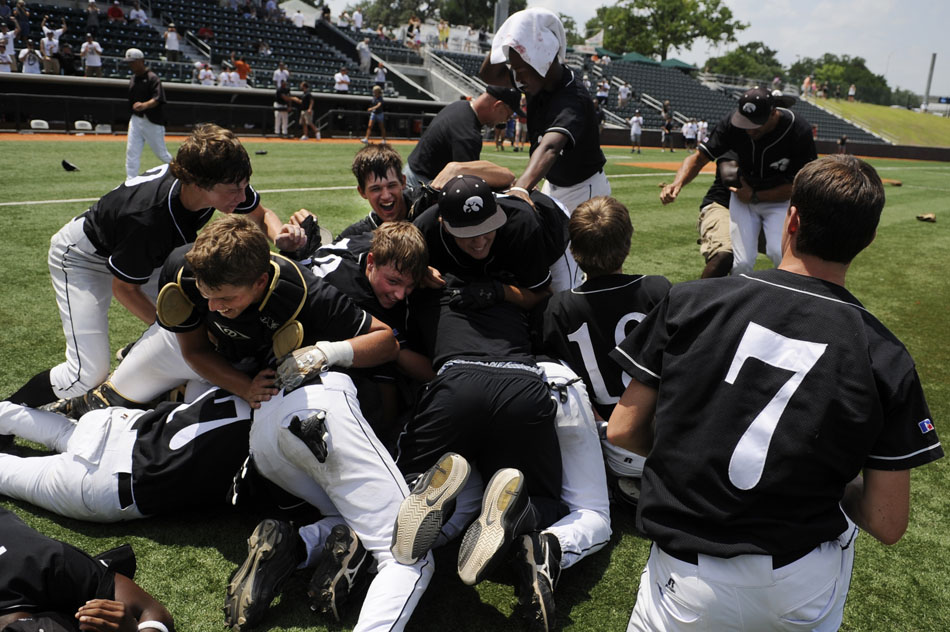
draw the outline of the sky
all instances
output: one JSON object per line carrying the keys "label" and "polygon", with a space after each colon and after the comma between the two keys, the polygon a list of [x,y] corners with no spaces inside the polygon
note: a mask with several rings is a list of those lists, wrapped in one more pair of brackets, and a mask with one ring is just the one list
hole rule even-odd
{"label": "sky", "polygon": [[[930,94],[934,96],[950,96],[950,1],[938,0],[723,0],[738,20],[750,26],[737,34],[738,44],[760,40],[777,52],[778,59],[787,68],[800,57],[818,58],[826,53],[864,58],[869,69],[875,74],[883,75],[891,88],[900,87],[922,95],[925,91],[932,54],[937,54]],[[596,13],[596,7],[612,4],[604,1],[582,2],[575,0],[528,0],[528,6],[539,6],[573,17],[580,28]],[[712,48],[701,43],[690,50],[672,50],[668,55],[701,67],[708,57],[723,55],[737,45],[733,44]]]}

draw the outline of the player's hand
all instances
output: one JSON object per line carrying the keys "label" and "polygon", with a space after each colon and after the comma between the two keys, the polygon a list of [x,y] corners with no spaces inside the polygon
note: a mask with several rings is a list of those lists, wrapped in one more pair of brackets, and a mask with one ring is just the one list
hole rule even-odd
{"label": "player's hand", "polygon": [[281,359],[277,368],[275,386],[289,392],[296,388],[308,377],[325,371],[329,368],[326,354],[321,349],[318,345],[299,348]]}
{"label": "player's hand", "polygon": [[288,221],[289,224],[295,225],[299,226],[302,225],[305,219],[313,215],[310,211],[304,208],[301,208],[290,217]]}
{"label": "player's hand", "polygon": [[754,191],[744,178],[740,176],[740,187],[729,187],[730,191],[736,194],[737,198],[742,202],[747,204],[751,202],[751,198]]}
{"label": "player's hand", "polygon": [[661,192],[660,197],[660,201],[665,205],[674,202],[678,195],[681,189],[681,186],[674,183],[666,185]]}
{"label": "player's hand", "polygon": [[283,225],[275,239],[275,244],[279,250],[287,252],[295,252],[307,244],[307,236],[306,232],[302,226],[292,223],[288,223]]}
{"label": "player's hand", "polygon": [[137,632],[137,622],[127,609],[124,603],[112,600],[102,599],[95,599],[87,602],[79,608],[75,616],[79,620],[79,630],[99,632]]}
{"label": "player's hand", "polygon": [[439,270],[429,265],[420,285],[424,288],[433,289],[438,289],[445,286],[446,282],[442,276]]}
{"label": "player's hand", "polygon": [[528,203],[532,208],[536,210],[535,206],[528,193],[519,189],[510,189],[505,192],[512,197],[516,197]]}
{"label": "player's hand", "polygon": [[242,396],[254,410],[260,408],[261,402],[267,401],[274,395],[278,394],[278,389],[275,384],[276,372],[271,369],[265,369],[256,374]]}
{"label": "player's hand", "polygon": [[141,112],[146,110],[144,102],[135,102],[132,106],[133,111],[137,112]]}

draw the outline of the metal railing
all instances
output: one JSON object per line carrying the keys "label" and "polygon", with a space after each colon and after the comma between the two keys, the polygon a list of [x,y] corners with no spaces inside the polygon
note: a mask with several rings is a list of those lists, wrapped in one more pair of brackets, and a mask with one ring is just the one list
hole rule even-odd
{"label": "metal railing", "polygon": [[463,69],[452,61],[426,49],[423,55],[424,63],[424,67],[431,70],[433,67],[447,75],[453,82],[463,84],[469,88],[473,95],[478,95],[485,91],[487,84],[478,77],[469,76]]}

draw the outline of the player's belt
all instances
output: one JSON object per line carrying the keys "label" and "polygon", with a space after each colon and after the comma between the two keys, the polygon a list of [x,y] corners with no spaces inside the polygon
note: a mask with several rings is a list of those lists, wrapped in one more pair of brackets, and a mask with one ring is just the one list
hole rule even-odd
{"label": "player's belt", "polygon": [[124,473],[120,472],[117,476],[118,480],[118,491],[120,507],[122,509],[126,509],[134,504],[134,499],[132,491],[132,475],[129,473]]}
{"label": "player's belt", "polygon": [[[797,561],[812,551],[816,547],[813,547],[807,550],[771,556],[773,570],[779,569],[792,563]],[[688,552],[674,551],[658,546],[664,553],[680,561],[694,565],[698,565],[698,553],[694,552]]]}

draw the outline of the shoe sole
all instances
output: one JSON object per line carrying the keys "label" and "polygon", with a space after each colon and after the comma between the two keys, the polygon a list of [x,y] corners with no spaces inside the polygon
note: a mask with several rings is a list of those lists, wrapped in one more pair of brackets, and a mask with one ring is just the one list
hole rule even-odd
{"label": "shoe sole", "polygon": [[[554,604],[552,591],[545,582],[540,580],[538,571],[539,563],[538,558],[541,557],[540,564],[545,564],[543,547],[539,550],[535,548],[535,542],[528,534],[521,537],[521,545],[518,551],[518,572],[521,578],[521,590],[526,591],[519,596],[519,604],[523,617],[527,620],[530,631],[547,632],[553,629],[554,619]],[[544,599],[547,592],[548,600]]]}
{"label": "shoe sole", "polygon": [[467,481],[470,474],[470,467],[467,461],[458,454],[449,453],[442,456],[437,464],[428,470],[410,494],[401,502],[394,527],[391,550],[395,559],[401,564],[413,565],[431,549],[440,532],[447,513],[447,508],[455,499]]}
{"label": "shoe sole", "polygon": [[460,547],[458,562],[458,573],[463,582],[468,585],[476,585],[497,564],[512,541],[514,534],[510,532],[526,501],[520,503],[524,481],[522,473],[516,469],[508,468],[497,471],[487,486],[483,499],[482,513],[466,532]]}
{"label": "shoe sole", "polygon": [[267,518],[257,526],[248,540],[248,556],[242,564],[232,575],[229,581],[225,606],[225,622],[233,632],[241,632],[258,624],[286,579],[293,571],[293,567],[271,587],[267,587],[263,581],[255,581],[262,569],[262,565],[274,557],[277,546],[290,536],[289,525]]}
{"label": "shoe sole", "polygon": [[[315,571],[308,589],[308,594],[311,598],[311,610],[325,614],[331,614],[336,621],[340,621],[342,616],[342,608],[358,580],[360,572],[368,566],[369,557],[365,549],[351,530],[347,528],[338,530],[335,526],[325,544],[325,551],[323,559]],[[359,558],[355,567],[351,567],[354,558]]]}

